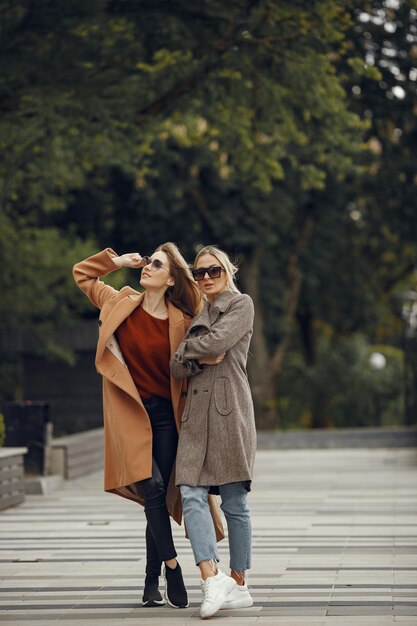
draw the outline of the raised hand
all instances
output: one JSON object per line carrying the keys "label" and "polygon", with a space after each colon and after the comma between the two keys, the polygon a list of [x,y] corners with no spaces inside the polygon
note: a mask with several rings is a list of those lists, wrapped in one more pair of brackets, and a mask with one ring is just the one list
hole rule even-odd
{"label": "raised hand", "polygon": [[123,267],[140,268],[146,265],[147,261],[146,257],[142,257],[139,253],[126,253],[120,256],[113,258],[113,262],[119,267]]}

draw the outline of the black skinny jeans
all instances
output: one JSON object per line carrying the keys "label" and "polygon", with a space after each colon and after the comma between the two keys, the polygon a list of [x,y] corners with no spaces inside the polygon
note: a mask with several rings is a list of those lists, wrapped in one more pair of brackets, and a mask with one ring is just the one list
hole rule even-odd
{"label": "black skinny jeans", "polygon": [[153,435],[152,458],[152,477],[136,483],[143,493],[145,514],[147,519],[146,536],[146,554],[147,558],[146,573],[152,576],[160,576],[162,562],[177,557],[173,541],[170,519],[166,504],[166,492],[176,455],[178,438],[171,401],[158,396],[154,396],[148,400],[144,400],[144,405],[149,415]]}

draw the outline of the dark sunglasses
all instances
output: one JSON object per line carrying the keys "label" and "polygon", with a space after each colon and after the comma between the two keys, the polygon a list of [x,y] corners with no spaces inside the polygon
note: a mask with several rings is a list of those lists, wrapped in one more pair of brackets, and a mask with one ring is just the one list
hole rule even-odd
{"label": "dark sunglasses", "polygon": [[145,262],[146,266],[150,264],[153,271],[157,271],[160,269],[164,269],[168,271],[164,266],[161,260],[157,259],[152,260],[151,257],[147,256],[143,256],[142,258]]}
{"label": "dark sunglasses", "polygon": [[200,281],[204,279],[206,273],[209,275],[210,279],[220,278],[221,272],[225,270],[220,266],[210,266],[212,267],[204,268],[192,269],[192,274],[195,281]]}

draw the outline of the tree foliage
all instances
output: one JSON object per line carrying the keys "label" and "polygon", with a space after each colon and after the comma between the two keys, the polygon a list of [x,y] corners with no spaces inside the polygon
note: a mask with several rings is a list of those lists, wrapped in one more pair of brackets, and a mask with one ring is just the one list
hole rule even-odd
{"label": "tree foliage", "polygon": [[[415,260],[415,185],[411,147],[415,131],[413,55],[415,50],[415,3],[397,0],[364,3],[331,1],[207,0],[197,3],[135,0],[0,1],[2,52],[0,79],[0,179],[0,198],[9,255],[13,243],[20,259],[33,249],[30,274],[15,267],[4,276],[10,295],[3,306],[5,322],[9,323],[17,295],[22,317],[38,325],[41,319],[76,319],[85,306],[70,287],[69,271],[72,261],[108,244],[121,251],[136,249],[146,253],[163,240],[176,240],[191,257],[199,243],[216,243],[241,259],[241,284],[255,299],[257,313],[250,375],[261,426],[275,424],[279,376],[289,349],[304,350],[307,364],[316,362],[314,320],[321,320],[340,333],[367,332],[386,312],[383,302],[399,280],[406,279]],[[397,98],[395,81],[400,81],[407,97]],[[303,341],[291,343],[298,333]]]}
{"label": "tree foliage", "polygon": [[[195,10],[186,3],[109,2],[97,0],[91,3],[38,2],[2,3],[7,20],[3,42],[2,93],[3,120],[1,129],[2,147],[9,155],[2,165],[3,180],[2,201],[8,208],[48,213],[66,208],[69,194],[85,186],[88,175],[101,167],[115,166],[132,175],[139,189],[160,178],[165,154],[196,152],[226,196],[231,188],[247,188],[257,195],[270,193],[276,183],[283,180],[288,167],[297,172],[299,185],[306,189],[323,186],[327,170],[343,171],[350,168],[352,155],[357,149],[352,137],[359,126],[358,118],[348,111],[344,93],[327,52],[338,45],[346,26],[346,14],[334,3],[324,0],[312,2],[307,10],[302,2],[234,2],[224,8],[223,3],[206,1]],[[189,176],[199,184],[201,172],[198,160]]]}

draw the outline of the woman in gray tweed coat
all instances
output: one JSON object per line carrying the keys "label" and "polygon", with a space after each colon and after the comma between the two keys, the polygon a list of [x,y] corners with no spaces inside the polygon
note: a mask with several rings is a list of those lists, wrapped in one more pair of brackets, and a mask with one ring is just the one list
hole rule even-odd
{"label": "woman in gray tweed coat", "polygon": [[[239,292],[234,282],[236,268],[224,252],[210,245],[200,251],[194,262],[193,276],[207,299],[201,314],[194,319],[171,361],[171,370],[173,377],[189,377],[187,398],[182,418],[176,462],[176,484],[180,486],[185,523],[192,546],[196,563],[200,568],[203,600],[200,612],[202,618],[210,617],[221,608],[243,608],[253,604],[245,579],[245,573],[251,563],[251,524],[246,492],[250,491],[256,446],[256,433],[252,399],[246,371],[247,355],[253,328],[254,311],[251,297]],[[218,559],[216,538],[207,500],[209,491],[219,493],[228,527],[231,576],[227,576],[217,567]]]}

